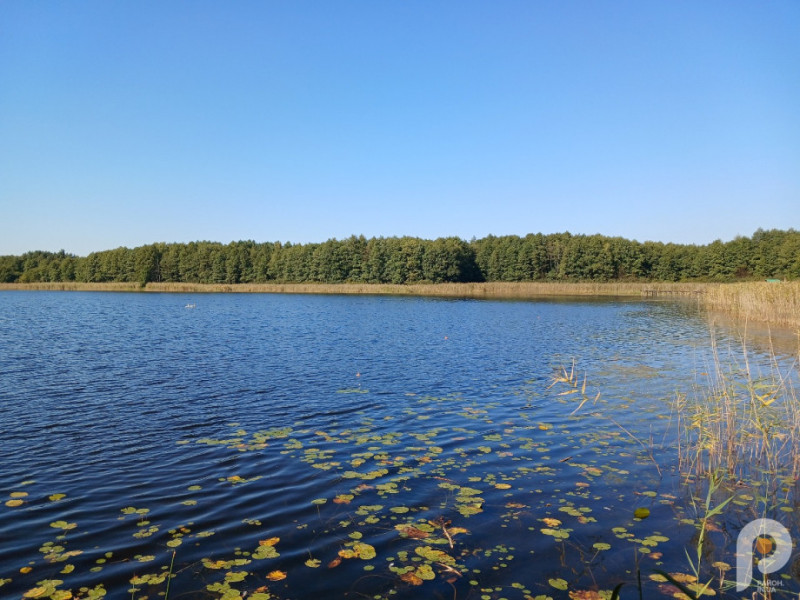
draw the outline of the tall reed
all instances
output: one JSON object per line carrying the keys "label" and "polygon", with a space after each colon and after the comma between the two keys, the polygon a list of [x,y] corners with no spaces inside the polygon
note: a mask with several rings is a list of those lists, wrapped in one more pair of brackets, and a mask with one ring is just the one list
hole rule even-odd
{"label": "tall reed", "polygon": [[766,482],[773,491],[785,481],[796,481],[800,475],[800,399],[795,389],[798,360],[781,365],[773,353],[768,373],[756,373],[749,362],[747,348],[743,346],[741,358],[723,361],[717,344],[713,341],[713,361],[706,376],[705,385],[698,385],[693,395],[679,395],[676,401],[676,412],[678,416],[680,461],[683,472],[703,476],[721,476],[733,483],[757,479]]}
{"label": "tall reed", "polygon": [[724,284],[708,284],[704,289],[701,300],[702,305],[711,310],[722,311],[740,320],[768,322],[800,328],[800,281],[778,283],[756,282]]}

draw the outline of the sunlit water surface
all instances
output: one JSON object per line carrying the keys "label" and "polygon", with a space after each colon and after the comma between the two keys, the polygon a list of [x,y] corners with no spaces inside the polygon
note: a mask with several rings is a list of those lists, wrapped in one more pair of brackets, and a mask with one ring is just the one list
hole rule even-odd
{"label": "sunlit water surface", "polygon": [[[693,548],[696,514],[678,476],[673,399],[699,382],[712,363],[709,324],[692,306],[659,302],[609,301],[503,302],[381,297],[0,292],[0,493],[0,596],[14,598],[38,588],[44,598],[69,590],[76,597],[106,592],[110,598],[153,598],[167,591],[164,575],[173,559],[169,598],[238,597],[312,598],[317,597],[568,598],[571,591],[609,590],[623,581],[631,598],[637,568],[650,595],[663,593],[647,575],[655,568],[688,573],[685,548]],[[571,371],[574,363],[579,386],[552,382],[562,368]],[[716,332],[719,347],[739,347],[734,335]],[[748,356],[755,366],[769,362],[757,347]],[[649,508],[650,518],[634,520],[636,507]]]}

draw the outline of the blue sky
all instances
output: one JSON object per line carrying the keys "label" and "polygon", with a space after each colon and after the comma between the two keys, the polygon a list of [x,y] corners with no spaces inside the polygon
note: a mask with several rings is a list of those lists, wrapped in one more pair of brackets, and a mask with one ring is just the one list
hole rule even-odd
{"label": "blue sky", "polygon": [[0,254],[64,249],[75,254],[160,241],[237,240],[311,242],[354,235],[437,237],[569,232],[699,244],[751,234],[758,228],[800,227],[800,2],[786,1],[448,1],[100,1],[67,2],[4,0],[0,5]]}

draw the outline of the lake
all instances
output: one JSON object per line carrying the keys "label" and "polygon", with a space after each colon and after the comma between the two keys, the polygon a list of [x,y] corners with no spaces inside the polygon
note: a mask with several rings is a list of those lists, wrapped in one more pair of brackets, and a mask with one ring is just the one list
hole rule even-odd
{"label": "lake", "polygon": [[[657,570],[692,575],[686,551],[694,552],[705,498],[702,482],[687,484],[679,474],[675,398],[701,387],[715,363],[709,322],[692,304],[603,300],[512,302],[359,296],[1,292],[0,297],[0,574],[2,597],[207,598],[544,598],[605,598],[622,582],[621,599],[638,598],[638,572],[645,597],[670,597],[677,589],[652,574]],[[743,501],[741,511],[707,525],[707,576],[726,574],[714,561],[735,565],[736,533],[753,516]],[[798,535],[796,495],[790,490],[780,499],[771,498],[768,513]],[[743,359],[736,333],[718,328],[713,334],[723,362]],[[755,346],[746,353],[751,369],[770,369],[770,352]],[[776,592],[800,591],[787,566]],[[718,598],[751,597],[713,584]],[[777,363],[791,369],[792,355],[777,355]],[[649,510],[648,518],[634,518],[636,508]]]}

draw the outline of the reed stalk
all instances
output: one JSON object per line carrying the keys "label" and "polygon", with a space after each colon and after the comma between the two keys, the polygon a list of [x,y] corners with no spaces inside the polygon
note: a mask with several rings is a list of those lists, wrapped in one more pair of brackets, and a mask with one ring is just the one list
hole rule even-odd
{"label": "reed stalk", "polygon": [[718,347],[713,343],[713,366],[705,376],[708,380],[704,386],[698,386],[693,396],[679,395],[674,406],[678,417],[680,465],[683,473],[704,477],[721,475],[731,483],[755,480],[765,481],[773,492],[783,486],[785,481],[797,481],[800,476],[800,401],[795,386],[797,375],[797,359],[790,365],[781,366],[773,354],[769,372],[765,374],[754,373],[747,356],[747,348],[743,347],[743,359],[723,365]]}

